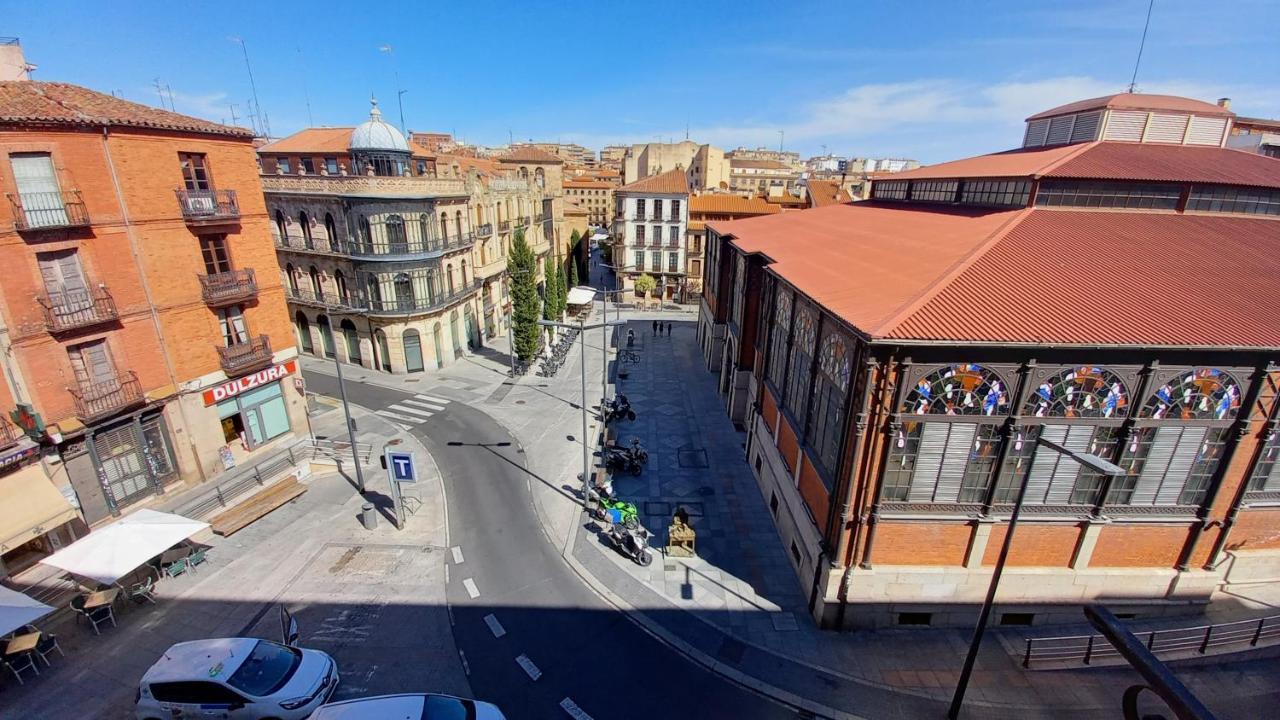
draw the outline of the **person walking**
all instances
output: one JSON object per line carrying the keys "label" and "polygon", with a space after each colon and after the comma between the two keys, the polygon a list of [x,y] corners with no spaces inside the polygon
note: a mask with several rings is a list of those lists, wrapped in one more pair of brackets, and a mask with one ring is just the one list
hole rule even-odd
{"label": "person walking", "polygon": [[656,320],[651,322],[652,328],[652,334],[657,335],[658,331],[658,325]]}
{"label": "person walking", "polygon": [[669,338],[670,336],[672,327],[672,323],[667,321],[666,326],[666,333]]}

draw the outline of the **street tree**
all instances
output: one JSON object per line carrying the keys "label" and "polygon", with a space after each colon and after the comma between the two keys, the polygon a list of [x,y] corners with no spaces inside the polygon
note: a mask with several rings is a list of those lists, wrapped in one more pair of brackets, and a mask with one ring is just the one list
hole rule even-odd
{"label": "street tree", "polygon": [[647,297],[656,289],[657,284],[655,279],[646,272],[637,277],[634,284],[634,288],[637,293]]}
{"label": "street tree", "polygon": [[539,305],[536,282],[535,257],[525,240],[523,229],[518,228],[513,239],[509,265],[513,310],[512,329],[516,353],[522,361],[526,362],[532,359],[537,352],[539,343]]}

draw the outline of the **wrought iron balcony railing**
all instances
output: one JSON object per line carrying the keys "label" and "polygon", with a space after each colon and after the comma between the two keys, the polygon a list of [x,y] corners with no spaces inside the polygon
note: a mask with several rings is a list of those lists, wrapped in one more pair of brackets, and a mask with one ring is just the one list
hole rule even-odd
{"label": "wrought iron balcony railing", "polygon": [[433,256],[466,249],[474,245],[475,238],[469,231],[464,233],[443,239],[429,237],[425,241],[414,239],[394,240],[373,239],[367,240],[359,239],[349,244],[345,251],[352,256],[362,259],[401,259],[407,256]]}
{"label": "wrought iron balcony railing", "polygon": [[347,242],[337,239],[331,240],[319,238],[308,239],[294,235],[287,235],[281,238],[278,234],[273,234],[275,246],[282,249],[323,254],[348,254]]}
{"label": "wrought iron balcony railing", "polygon": [[53,334],[93,326],[117,320],[119,316],[117,308],[111,295],[102,283],[95,288],[81,290],[59,291],[50,291],[37,296],[37,301],[42,307],[46,329]]}
{"label": "wrought iron balcony railing", "polygon": [[184,218],[189,222],[203,223],[208,222],[223,222],[236,220],[241,216],[235,190],[191,190],[179,188],[175,190]]}
{"label": "wrought iron balcony railing", "polygon": [[364,302],[368,315],[404,315],[425,313],[440,309],[469,296],[479,288],[479,280],[472,280],[450,293],[430,294],[421,297],[415,296],[390,299],[371,298]]}
{"label": "wrought iron balcony railing", "polygon": [[76,413],[81,420],[88,421],[103,417],[143,403],[144,399],[137,376],[133,371],[117,372],[115,377],[90,383],[82,383],[78,387],[68,389],[75,401]]}
{"label": "wrought iron balcony railing", "polygon": [[19,231],[30,231],[79,227],[86,227],[91,223],[79,190],[63,190],[61,191],[25,193],[9,193],[8,197],[13,212],[15,229]]}
{"label": "wrought iron balcony railing", "polygon": [[225,373],[229,376],[238,375],[264,367],[272,362],[272,353],[269,338],[265,335],[259,335],[244,343],[217,348],[221,365]]}
{"label": "wrought iron balcony railing", "polygon": [[511,226],[511,220],[500,220],[498,224],[499,230],[504,232],[510,230]]}
{"label": "wrought iron balcony railing", "polygon": [[475,233],[478,237],[490,237],[493,233],[493,227],[492,223],[484,223],[477,226]]}
{"label": "wrought iron balcony railing", "polygon": [[334,293],[319,292],[298,288],[286,287],[286,298],[290,301],[331,309],[359,309],[360,306],[356,298],[349,296],[344,297]]}
{"label": "wrought iron balcony railing", "polygon": [[253,269],[238,269],[225,272],[200,276],[203,299],[207,305],[218,306],[247,300],[256,296],[258,292],[255,275]]}

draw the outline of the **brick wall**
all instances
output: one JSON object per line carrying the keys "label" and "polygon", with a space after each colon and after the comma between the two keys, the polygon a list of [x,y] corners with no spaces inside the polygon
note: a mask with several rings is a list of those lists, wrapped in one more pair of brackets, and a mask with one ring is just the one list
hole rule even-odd
{"label": "brick wall", "polygon": [[875,530],[877,534],[871,560],[876,565],[923,565],[962,566],[964,561],[971,531],[971,524],[924,522],[880,522]]}
{"label": "brick wall", "polygon": [[771,391],[767,385],[762,385],[762,405],[761,416],[771,435],[776,435],[777,431],[776,425],[778,416],[777,403]]}
{"label": "brick wall", "polygon": [[777,430],[777,447],[789,472],[794,472],[798,446],[797,436],[790,423],[784,416]]}
{"label": "brick wall", "polygon": [[829,509],[830,495],[813,464],[806,455],[802,455],[801,467],[798,486],[801,494],[813,517],[821,530],[825,524]]}
{"label": "brick wall", "polygon": [[1168,568],[1175,566],[1188,534],[1187,525],[1113,525],[1104,527],[1101,531],[1090,563],[1090,567],[1145,567]]}
{"label": "brick wall", "polygon": [[[1022,522],[1016,531],[1007,562],[1008,566],[1051,567],[1065,568],[1069,567],[1082,530],[1079,525],[1045,525]],[[982,561],[983,565],[993,566],[996,562],[1007,531],[1007,525],[999,524],[992,527]]]}
{"label": "brick wall", "polygon": [[1229,537],[1226,550],[1280,549],[1280,509],[1268,509],[1266,510],[1245,510],[1239,514]]}

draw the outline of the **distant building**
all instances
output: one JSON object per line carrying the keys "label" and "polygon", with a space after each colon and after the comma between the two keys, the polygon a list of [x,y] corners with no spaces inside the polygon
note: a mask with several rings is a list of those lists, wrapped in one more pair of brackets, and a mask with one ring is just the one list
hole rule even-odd
{"label": "distant building", "polygon": [[825,180],[811,179],[806,182],[804,187],[806,199],[810,208],[824,207],[828,205],[850,202],[852,198],[838,180]]}
{"label": "distant building", "polygon": [[[1233,123],[1226,143],[1227,147],[1248,151],[1274,158],[1280,158],[1280,120],[1256,118],[1236,117]],[[1219,106],[1229,110],[1230,104],[1229,98],[1223,98],[1218,101]]]}
{"label": "distant building", "polygon": [[453,150],[458,146],[450,133],[411,132],[410,139],[411,144],[423,148],[430,153],[448,152]]}
{"label": "distant building", "polygon": [[749,159],[736,157],[730,160],[730,188],[734,193],[747,197],[757,196],[771,198],[792,195],[801,172],[785,163],[770,159]]}
{"label": "distant building", "polygon": [[658,283],[654,295],[663,300],[674,300],[684,296],[686,275],[685,244],[688,216],[689,194],[688,176],[683,169],[673,169],[658,175],[646,177],[617,189],[616,194],[617,211],[614,221],[614,264],[620,266],[617,272],[620,290],[626,290],[630,300],[634,300],[634,280],[642,274],[652,275]]}
{"label": "distant building", "polygon": [[618,184],[605,181],[579,177],[564,181],[564,189],[566,197],[575,201],[586,213],[590,223],[605,228],[614,220],[614,192]]}
{"label": "distant building", "polygon": [[705,190],[725,189],[729,188],[730,174],[729,165],[723,151],[715,147],[686,140],[678,143],[653,143],[632,145],[627,151],[624,160],[623,181],[629,184],[644,178],[678,169],[685,171],[690,189]]}
{"label": "distant building", "polygon": [[804,164],[807,172],[812,173],[838,173],[845,170],[848,160],[831,155],[810,157]]}
{"label": "distant building", "polygon": [[724,154],[731,160],[763,160],[777,162],[797,171],[804,169],[805,165],[801,162],[799,153],[790,151],[774,150],[762,147],[751,149],[740,147]]}
{"label": "distant building", "polygon": [[726,193],[693,194],[689,199],[689,215],[686,246],[687,290],[684,302],[691,302],[701,294],[703,270],[705,257],[705,243],[706,223],[713,221],[726,221],[759,216],[777,214],[783,210],[780,206],[760,198],[745,198],[738,195]]}
{"label": "distant building", "polygon": [[612,145],[602,148],[599,154],[599,166],[621,172],[623,168],[628,146]]}
{"label": "distant building", "polygon": [[578,144],[548,143],[530,143],[531,146],[556,156],[568,164],[572,164],[590,168],[596,167],[598,163],[594,152]]}
{"label": "distant building", "polygon": [[868,173],[875,172],[901,172],[914,169],[920,167],[920,163],[916,160],[906,159],[884,158],[860,158],[855,160],[861,161],[861,170]]}

